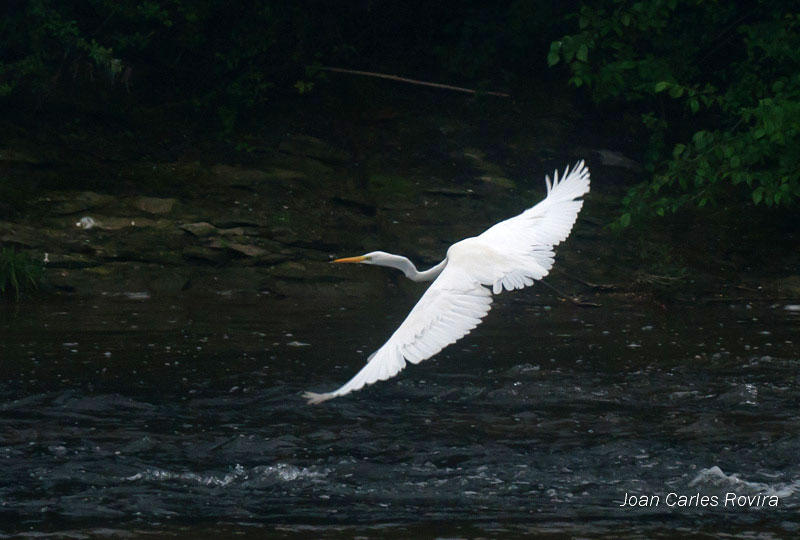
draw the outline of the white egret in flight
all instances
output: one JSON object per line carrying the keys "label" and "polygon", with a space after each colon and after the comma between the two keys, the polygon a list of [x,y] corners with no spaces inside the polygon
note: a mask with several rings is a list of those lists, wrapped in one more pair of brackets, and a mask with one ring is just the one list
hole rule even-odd
{"label": "white egret in flight", "polygon": [[362,369],[349,381],[337,390],[326,393],[305,392],[303,396],[313,405],[360,389],[366,385],[395,376],[409,362],[416,364],[433,356],[474,329],[490,309],[492,293],[497,294],[504,290],[521,289],[546,276],[553,265],[554,247],[568,237],[584,202],[580,198],[590,190],[590,173],[581,160],[571,171],[567,168],[560,182],[557,170],[552,181],[546,176],[547,197],[517,216],[496,224],[478,236],[465,239],[452,245],[443,261],[422,273],[405,257],[378,251],[355,257],[336,259],[334,263],[357,263],[386,266],[398,269],[413,281],[433,281],[403,322],[384,345],[371,355]]}

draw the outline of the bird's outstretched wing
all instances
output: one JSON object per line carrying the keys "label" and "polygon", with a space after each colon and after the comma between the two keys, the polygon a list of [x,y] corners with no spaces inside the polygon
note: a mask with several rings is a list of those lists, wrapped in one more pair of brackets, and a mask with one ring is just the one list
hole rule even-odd
{"label": "bird's outstretched wing", "polygon": [[557,171],[553,182],[547,177],[548,195],[544,200],[515,217],[496,224],[477,237],[464,240],[450,247],[446,267],[424,294],[400,326],[383,346],[370,356],[367,363],[351,380],[335,391],[321,394],[310,392],[303,393],[309,404],[316,404],[360,389],[366,385],[393,377],[404,368],[407,362],[418,363],[434,355],[470,332],[490,310],[491,298],[490,286],[495,294],[507,289],[522,288],[547,275],[553,263],[553,247],[568,236],[584,201],[576,199],[589,191],[589,172],[581,160],[571,172],[567,169],[560,182]]}
{"label": "bird's outstretched wing", "polygon": [[510,290],[527,286],[547,275],[552,267],[554,255],[553,248],[568,237],[583,205],[583,200],[578,198],[588,193],[590,186],[590,174],[582,159],[572,170],[568,167],[559,181],[559,173],[555,172],[553,181],[546,175],[547,197],[535,205],[516,216],[496,224],[477,237],[503,255],[502,260],[492,265],[488,265],[483,269],[490,275],[482,276],[484,284],[491,285],[495,294],[501,292],[503,288]]}
{"label": "bird's outstretched wing", "polygon": [[457,267],[448,265],[430,286],[399,327],[385,344],[371,355],[366,365],[349,381],[336,391],[321,394],[307,392],[303,395],[313,405],[360,389],[366,385],[393,377],[405,367],[407,361],[415,364],[436,354],[446,346],[455,342],[477,326],[490,309],[491,299],[490,291],[465,275]]}

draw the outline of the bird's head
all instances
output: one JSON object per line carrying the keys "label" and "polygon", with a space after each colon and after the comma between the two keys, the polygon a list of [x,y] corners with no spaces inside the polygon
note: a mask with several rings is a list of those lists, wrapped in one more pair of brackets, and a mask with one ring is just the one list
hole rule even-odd
{"label": "bird's head", "polygon": [[342,258],[331,261],[334,263],[355,263],[379,265],[383,262],[387,261],[393,255],[380,251],[375,251],[359,256]]}

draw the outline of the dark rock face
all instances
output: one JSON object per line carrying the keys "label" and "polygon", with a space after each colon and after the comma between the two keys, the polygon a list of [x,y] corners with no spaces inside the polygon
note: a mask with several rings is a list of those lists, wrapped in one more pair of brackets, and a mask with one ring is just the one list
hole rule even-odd
{"label": "dark rock face", "polygon": [[84,192],[53,192],[42,198],[38,202],[40,206],[50,214],[58,216],[63,215],[71,215],[107,206],[116,201],[115,198],[107,195],[104,195],[89,191]]}
{"label": "dark rock face", "polygon": [[132,201],[133,208],[149,214],[169,214],[175,205],[176,200],[172,198],[139,197],[138,197]]}

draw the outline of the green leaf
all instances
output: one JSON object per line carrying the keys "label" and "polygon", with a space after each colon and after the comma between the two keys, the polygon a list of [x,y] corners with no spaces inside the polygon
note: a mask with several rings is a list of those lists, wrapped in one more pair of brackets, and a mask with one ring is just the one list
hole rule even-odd
{"label": "green leaf", "polygon": [[682,154],[685,151],[686,147],[684,144],[676,144],[673,150],[673,157],[676,158]]}
{"label": "green leaf", "polygon": [[655,86],[655,92],[658,93],[663,91],[669,87],[670,83],[666,81],[659,81]]}
{"label": "green leaf", "polygon": [[313,89],[314,85],[314,81],[306,81],[298,80],[294,85],[294,87],[301,95],[309,92]]}
{"label": "green leaf", "polygon": [[554,66],[559,62],[560,58],[560,52],[562,45],[562,41],[555,41],[551,43],[547,58],[549,66]]}
{"label": "green leaf", "polygon": [[697,99],[694,99],[690,100],[690,107],[693,113],[697,113],[699,110],[699,102]]}
{"label": "green leaf", "polygon": [[693,142],[699,151],[700,150],[704,149],[712,143],[714,139],[714,135],[708,131],[702,130],[695,133],[693,137]]}
{"label": "green leaf", "polygon": [[588,48],[586,44],[581,44],[576,54],[576,58],[581,61],[586,62],[588,61]]}
{"label": "green leaf", "polygon": [[755,204],[759,204],[763,197],[763,193],[764,191],[763,187],[760,187],[753,191],[752,196],[753,200]]}
{"label": "green leaf", "polygon": [[679,98],[683,95],[684,91],[683,87],[677,85],[673,85],[670,89],[669,93],[671,97],[675,98]]}
{"label": "green leaf", "polygon": [[625,227],[629,226],[631,219],[631,214],[629,213],[624,213],[620,218],[620,226]]}

